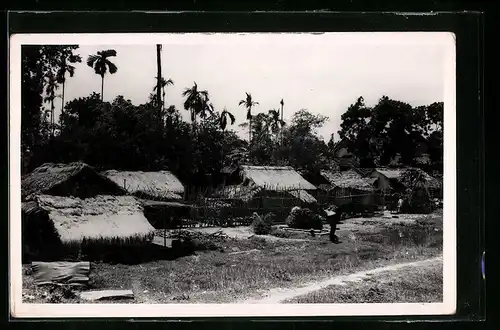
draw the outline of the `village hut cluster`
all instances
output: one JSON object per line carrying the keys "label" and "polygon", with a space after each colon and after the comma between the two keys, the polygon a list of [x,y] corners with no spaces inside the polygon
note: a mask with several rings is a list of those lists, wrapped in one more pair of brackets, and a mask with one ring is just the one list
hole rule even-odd
{"label": "village hut cluster", "polygon": [[184,184],[171,172],[166,170],[153,172],[111,170],[100,172],[82,162],[67,164],[44,164],[22,178],[22,208],[23,252],[28,258],[47,259],[56,259],[68,254],[77,254],[94,249],[98,246],[132,246],[152,244],[157,229],[169,229],[205,223],[214,218],[219,226],[222,220],[251,217],[253,213],[266,214],[272,213],[276,221],[283,221],[294,207],[318,209],[341,205],[350,206],[349,212],[353,214],[371,214],[393,205],[393,200],[408,193],[407,170],[420,176],[421,188],[432,199],[442,199],[442,183],[420,169],[396,168],[359,168],[349,153],[340,146],[331,167],[315,173],[302,173],[289,166],[258,166],[244,165],[223,169],[223,181],[208,194],[193,199],[186,194]]}

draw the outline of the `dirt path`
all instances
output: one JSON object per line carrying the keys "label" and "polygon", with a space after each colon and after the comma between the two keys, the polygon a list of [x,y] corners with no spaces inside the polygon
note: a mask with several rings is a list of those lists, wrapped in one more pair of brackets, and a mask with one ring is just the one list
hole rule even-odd
{"label": "dirt path", "polygon": [[310,283],[300,287],[286,289],[278,288],[267,291],[264,297],[253,298],[240,301],[235,303],[254,304],[278,304],[290,299],[310,293],[327,287],[333,285],[344,285],[350,282],[356,282],[381,272],[392,271],[407,267],[416,267],[435,263],[442,262],[442,256],[438,257],[414,262],[401,263],[359,272],[347,275],[333,277],[331,279]]}

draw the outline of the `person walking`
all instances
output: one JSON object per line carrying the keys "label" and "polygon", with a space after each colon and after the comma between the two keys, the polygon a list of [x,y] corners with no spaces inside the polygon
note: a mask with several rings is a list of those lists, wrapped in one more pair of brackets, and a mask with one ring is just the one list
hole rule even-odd
{"label": "person walking", "polygon": [[326,211],[328,222],[330,225],[330,231],[329,235],[330,241],[336,244],[340,243],[338,238],[336,235],[337,226],[341,219],[341,215],[342,213],[340,209],[341,208],[338,208],[334,210],[330,208],[326,210]]}

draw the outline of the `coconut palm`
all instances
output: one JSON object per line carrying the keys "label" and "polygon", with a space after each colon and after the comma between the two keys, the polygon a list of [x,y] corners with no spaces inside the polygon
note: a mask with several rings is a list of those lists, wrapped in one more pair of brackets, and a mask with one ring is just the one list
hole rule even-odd
{"label": "coconut palm", "polygon": [[204,90],[199,91],[195,81],[194,84],[191,88],[187,88],[183,91],[182,96],[186,98],[184,105],[184,110],[190,111],[191,117],[191,121],[196,125],[196,116],[198,115],[205,116],[207,112],[213,111],[213,107],[208,102],[209,98],[208,95],[208,91]]}
{"label": "coconut palm", "polygon": [[118,67],[107,58],[111,57],[115,57],[117,54],[116,50],[111,49],[109,50],[98,51],[96,55],[90,55],[87,59],[87,65],[94,69],[95,73],[101,76],[102,81],[101,86],[101,101],[103,101],[104,78],[107,72],[111,74],[117,73]]}
{"label": "coconut palm", "polygon": [[230,125],[233,125],[235,123],[235,119],[234,115],[229,112],[225,107],[224,109],[221,113],[219,120],[219,125],[224,133],[228,123],[228,118],[230,122]]}
{"label": "coconut palm", "polygon": [[[162,93],[162,98],[163,110],[165,110],[166,101],[165,96],[166,98],[166,93],[165,91],[166,87],[170,85],[174,85],[174,81],[171,79],[166,80],[165,78],[161,77],[160,79],[160,83],[154,86],[153,91],[156,92],[158,91],[158,87],[161,89]],[[158,77],[156,77],[154,78],[158,80]]]}
{"label": "coconut palm", "polygon": [[253,106],[258,105],[259,103],[255,101],[254,102],[250,93],[246,93],[246,98],[242,100],[240,100],[239,105],[244,105],[247,109],[247,119],[249,122],[249,143],[251,143],[251,138],[252,124],[251,126],[252,115],[251,111]]}

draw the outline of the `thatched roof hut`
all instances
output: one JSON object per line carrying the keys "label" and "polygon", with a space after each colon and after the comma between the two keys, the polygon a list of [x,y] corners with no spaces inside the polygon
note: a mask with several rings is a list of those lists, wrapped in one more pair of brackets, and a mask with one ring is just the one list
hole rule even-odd
{"label": "thatched roof hut", "polygon": [[23,203],[22,208],[23,242],[34,255],[50,256],[60,254],[64,251],[95,245],[130,245],[141,244],[151,241],[154,235],[154,229],[145,217],[139,202],[134,196],[98,196],[93,198],[81,199],[77,198],[45,195],[38,195],[32,201]]}
{"label": "thatched roof hut", "polygon": [[123,195],[127,192],[112,181],[97,172],[91,167],[84,163],[78,162],[68,164],[48,163],[42,165],[21,179],[22,200],[30,200],[35,194],[42,194],[62,196],[70,196],[83,198],[92,197],[99,195]]}
{"label": "thatched roof hut", "polygon": [[305,179],[296,171],[292,167],[286,166],[256,166],[242,165],[241,168],[240,175],[244,181],[248,181],[250,185],[254,185],[261,188],[272,191],[310,190],[316,190],[316,187]]}
{"label": "thatched roof hut", "polygon": [[106,177],[123,187],[131,194],[133,194],[141,198],[148,199],[168,201],[171,200],[181,200],[184,193],[184,186],[175,175],[168,171],[152,171],[148,172],[138,171],[122,171],[111,170],[103,172]]}
{"label": "thatched roof hut", "polygon": [[320,171],[322,177],[330,183],[324,188],[328,189],[343,188],[353,189],[363,191],[373,191],[374,189],[372,183],[367,179],[361,176],[360,174],[353,170],[341,171]]}
{"label": "thatched roof hut", "polygon": [[406,171],[410,170],[415,171],[421,174],[425,179],[425,183],[427,188],[432,189],[440,189],[442,185],[440,181],[434,178],[424,171],[420,169],[416,168],[377,168],[372,171],[371,177],[380,179],[381,177],[389,181],[392,181],[393,183],[402,184],[402,179]]}

